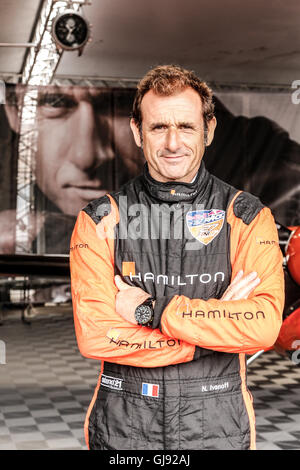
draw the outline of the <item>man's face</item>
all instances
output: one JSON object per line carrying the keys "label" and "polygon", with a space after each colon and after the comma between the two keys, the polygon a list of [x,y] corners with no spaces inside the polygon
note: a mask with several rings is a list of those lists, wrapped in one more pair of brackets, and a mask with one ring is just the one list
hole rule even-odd
{"label": "man's face", "polygon": [[[151,90],[145,94],[141,102],[142,122],[142,129],[141,133],[132,119],[131,126],[137,145],[143,147],[144,154],[148,164],[150,174],[155,179],[162,182],[173,181],[190,182],[197,173],[205,150],[204,135],[204,124],[202,112],[202,103],[199,94],[191,88],[186,89],[170,96],[157,95]],[[207,145],[211,144],[216,123],[215,117],[208,123],[207,136]]]}
{"label": "man's face", "polygon": [[[109,164],[114,157],[114,152],[112,146],[112,122],[110,106],[110,96],[97,89],[79,88],[74,87],[58,88],[53,87],[39,96],[38,107],[38,144],[36,164],[36,174],[37,184],[50,200],[60,208],[66,214],[75,215],[90,201],[103,195],[112,187],[112,171]],[[100,176],[100,172],[105,178],[104,182]]]}

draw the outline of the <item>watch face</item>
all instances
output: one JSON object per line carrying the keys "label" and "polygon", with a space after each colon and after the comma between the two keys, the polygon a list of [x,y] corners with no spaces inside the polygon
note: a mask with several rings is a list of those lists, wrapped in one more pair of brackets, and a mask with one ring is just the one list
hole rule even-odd
{"label": "watch face", "polygon": [[55,41],[64,49],[71,50],[75,50],[82,47],[87,41],[89,36],[89,29],[88,24],[84,18],[79,14],[75,12],[71,11],[72,12],[66,12],[59,16],[54,20],[53,27],[53,33]]}
{"label": "watch face", "polygon": [[152,310],[150,306],[148,305],[141,305],[136,308],[136,314],[135,312],[136,319],[139,324],[144,325],[148,323],[152,320]]}

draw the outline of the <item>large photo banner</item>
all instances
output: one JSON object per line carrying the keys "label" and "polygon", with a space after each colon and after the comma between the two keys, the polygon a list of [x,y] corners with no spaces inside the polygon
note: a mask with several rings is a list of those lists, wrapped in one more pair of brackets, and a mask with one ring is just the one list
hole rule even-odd
{"label": "large photo banner", "polygon": [[0,253],[11,253],[22,252],[44,254],[68,254],[71,234],[78,213],[88,202],[116,189],[139,173],[143,166],[143,156],[135,144],[129,126],[130,111],[135,90],[109,89],[71,86],[65,87],[50,86],[46,87],[29,88],[18,86],[8,87],[6,104],[1,106],[1,164],[0,185],[1,189],[0,218],[2,229],[0,240]]}
{"label": "large photo banner", "polygon": [[[90,201],[118,188],[141,171],[144,163],[143,155],[134,142],[129,125],[130,116],[135,90],[129,89],[68,86],[26,87],[17,85],[6,87],[6,103],[0,108],[0,184],[1,190],[0,213],[0,253],[13,253],[68,254],[70,237],[78,212]],[[209,171],[236,187],[254,194],[270,207],[277,222],[287,226],[300,225],[300,105],[293,104],[290,93],[231,91],[215,92],[215,105],[218,124],[212,145],[206,149],[204,160]]]}

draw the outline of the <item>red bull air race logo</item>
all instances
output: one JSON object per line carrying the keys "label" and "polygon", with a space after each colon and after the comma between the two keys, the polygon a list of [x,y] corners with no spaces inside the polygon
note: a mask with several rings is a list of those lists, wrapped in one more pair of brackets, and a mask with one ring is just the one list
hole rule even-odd
{"label": "red bull air race logo", "polygon": [[186,217],[188,229],[193,237],[203,244],[207,245],[218,235],[222,228],[224,223],[225,215],[225,211],[217,209],[211,209],[207,210],[197,210],[188,212]]}

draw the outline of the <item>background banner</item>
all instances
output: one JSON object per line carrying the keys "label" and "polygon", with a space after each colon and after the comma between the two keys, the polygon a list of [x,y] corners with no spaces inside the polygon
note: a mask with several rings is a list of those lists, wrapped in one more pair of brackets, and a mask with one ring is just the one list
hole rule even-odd
{"label": "background banner", "polygon": [[[7,87],[6,103],[0,106],[0,186],[1,190],[0,211],[0,253],[15,253],[20,235],[23,221],[23,232],[27,231],[27,252],[42,254],[68,254],[70,237],[78,211],[91,200],[118,188],[141,171],[144,163],[143,157],[133,140],[129,126],[129,121],[135,89],[122,89],[69,86],[26,87],[17,85]],[[300,225],[300,105],[292,104],[291,93],[285,92],[222,91],[215,94],[216,115],[218,123],[214,140],[211,146],[206,149],[204,160],[209,171],[236,187],[253,193],[270,207],[277,222],[287,226]],[[26,120],[23,102],[30,91],[35,117]]]}

